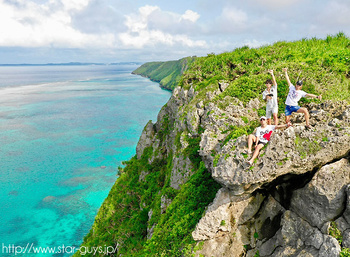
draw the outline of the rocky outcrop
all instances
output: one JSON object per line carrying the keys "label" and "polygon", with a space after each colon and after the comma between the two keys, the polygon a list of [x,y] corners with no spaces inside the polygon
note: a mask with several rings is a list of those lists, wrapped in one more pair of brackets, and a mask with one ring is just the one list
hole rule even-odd
{"label": "rocky outcrop", "polygon": [[[198,242],[200,250],[196,251],[195,256],[265,256],[339,256],[341,248],[350,246],[350,209],[349,205],[350,167],[349,163],[350,143],[350,107],[343,102],[326,102],[321,104],[311,104],[307,107],[310,111],[312,129],[308,130],[300,123],[304,122],[304,115],[295,115],[292,120],[294,126],[284,130],[274,132],[271,140],[252,167],[247,167],[245,163],[249,157],[243,153],[247,146],[247,136],[232,137],[228,140],[224,132],[225,128],[216,118],[222,116],[221,112],[230,117],[233,124],[242,127],[242,123],[233,119],[236,115],[212,107],[213,115],[201,121],[207,122],[206,129],[202,135],[200,153],[212,175],[223,186],[192,234],[193,238]],[[333,237],[328,234],[331,222],[337,225],[343,238],[342,245]],[[251,110],[259,106],[258,101],[252,101],[245,107]],[[247,119],[253,119],[254,115],[249,116],[245,113],[240,113],[237,118],[246,115]],[[225,109],[236,110],[233,106]]]}
{"label": "rocky outcrop", "polygon": [[[276,131],[270,141],[261,157],[250,169],[248,174],[245,166],[246,158],[242,153],[246,148],[247,140],[246,136],[229,140],[225,145],[220,144],[220,140],[223,135],[218,135],[219,129],[207,129],[202,136],[201,147],[200,153],[206,161],[206,165],[212,172],[213,177],[219,182],[225,186],[230,188],[237,194],[250,193],[265,184],[273,181],[278,177],[288,174],[302,174],[311,170],[316,167],[320,167],[333,160],[346,156],[350,150],[350,130],[347,114],[350,108],[340,108],[340,110],[345,109],[342,113],[335,113],[333,117],[329,114],[331,110],[317,109],[323,106],[312,106],[315,110],[311,112],[311,119],[314,126],[311,130],[307,130],[303,125],[296,125],[283,131]],[[299,122],[301,117],[296,115],[294,122]],[[216,157],[211,156],[214,149],[216,153]]]}
{"label": "rocky outcrop", "polygon": [[[197,242],[195,256],[326,256],[339,256],[342,247],[350,247],[350,166],[349,162],[350,144],[350,107],[343,102],[334,103],[329,101],[319,104],[308,104],[312,129],[304,128],[304,115],[293,114],[293,127],[274,132],[269,144],[262,151],[257,161],[250,167],[245,166],[248,156],[243,153],[247,146],[248,124],[259,118],[258,111],[263,105],[258,99],[253,99],[245,105],[235,98],[227,96],[220,100],[214,101],[228,86],[224,81],[217,85],[212,85],[204,97],[198,95],[193,86],[189,89],[175,88],[172,97],[159,113],[157,124],[147,123],[137,149],[137,155],[142,154],[145,148],[151,146],[156,150],[150,158],[151,163],[159,155],[167,156],[172,152],[172,162],[170,180],[170,186],[177,190],[189,179],[194,169],[194,164],[185,153],[191,146],[190,142],[194,137],[200,140],[199,154],[215,180],[223,186],[191,235]],[[337,225],[344,240],[341,247],[336,239],[329,235],[330,222]],[[162,195],[161,204],[161,213],[165,212],[170,201]],[[149,224],[148,237],[152,235],[153,224]],[[167,134],[158,134],[163,129],[168,130]],[[166,140],[159,139],[166,136]]]}
{"label": "rocky outcrop", "polygon": [[[196,256],[202,255],[207,256],[255,256],[258,251],[260,256],[339,256],[341,249],[337,240],[329,235],[329,222],[336,220],[347,245],[349,241],[349,224],[350,214],[348,202],[350,194],[349,193],[350,161],[344,158],[321,168],[312,176],[311,181],[301,188],[294,189],[300,185],[294,183],[288,186],[288,180],[266,190],[259,190],[253,195],[235,196],[230,189],[224,188],[219,191],[215,200],[197,226],[192,235],[195,240],[202,242],[202,249],[196,252]],[[231,243],[224,248],[212,252],[211,247],[223,241]],[[281,187],[291,190],[289,199],[285,199]]]}
{"label": "rocky outcrop", "polygon": [[152,122],[153,121],[149,121],[144,128],[141,135],[136,148],[136,153],[138,158],[140,158],[145,148],[151,146],[153,142],[152,143],[152,138],[153,138],[155,134],[154,125]]}

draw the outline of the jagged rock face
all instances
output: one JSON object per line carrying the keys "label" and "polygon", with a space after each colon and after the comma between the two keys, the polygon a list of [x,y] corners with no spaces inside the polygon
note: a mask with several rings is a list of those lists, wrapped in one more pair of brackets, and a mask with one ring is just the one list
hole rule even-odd
{"label": "jagged rock face", "polygon": [[[196,256],[202,255],[207,256],[241,256],[245,253],[252,257],[259,251],[259,256],[317,256],[338,257],[341,250],[340,246],[336,239],[328,235],[330,222],[335,220],[342,234],[344,242],[342,246],[347,247],[350,241],[349,233],[350,209],[350,162],[346,157],[338,161],[326,165],[308,175],[310,181],[305,185],[297,183],[299,176],[304,176],[299,180],[304,181],[307,176],[295,175],[293,179],[287,180],[258,191],[251,195],[236,196],[229,188],[221,189],[218,193],[216,198],[203,217],[192,234],[195,240],[204,242],[201,250],[196,252]],[[218,238],[230,243],[226,248],[219,251],[211,251],[211,246],[218,243]],[[289,191],[287,198],[281,187]],[[243,213],[248,214],[243,217]],[[233,218],[234,222],[230,222]]]}
{"label": "jagged rock face", "polygon": [[323,166],[315,175],[307,186],[293,192],[293,197],[291,203],[291,209],[302,217],[313,226],[317,227],[321,230],[328,221],[332,220],[341,215],[345,208],[346,190],[348,184],[350,184],[350,165],[348,159],[344,159],[332,164]]}
{"label": "jagged rock face", "polygon": [[152,143],[152,139],[154,136],[155,132],[154,127],[154,123],[153,125],[152,121],[149,121],[144,128],[141,135],[136,148],[136,153],[138,158],[140,158],[145,148],[151,146],[153,142]]}
{"label": "jagged rock face", "polygon": [[[182,155],[182,150],[188,147],[187,137],[198,137],[198,128],[202,128],[199,154],[215,180],[222,184],[222,188],[191,235],[198,242],[200,250],[195,252],[196,256],[287,256],[338,256],[341,250],[338,241],[328,234],[331,221],[335,221],[343,237],[343,247],[350,247],[350,168],[349,164],[350,142],[350,107],[343,102],[326,102],[319,104],[309,104],[311,130],[305,130],[304,116],[300,114],[293,114],[292,121],[296,126],[280,131],[274,132],[267,147],[261,151],[260,156],[250,169],[243,167],[248,158],[242,153],[247,147],[247,135],[241,136],[226,140],[227,131],[245,126],[247,122],[259,119],[257,110],[263,106],[258,99],[253,99],[246,105],[231,97],[226,97],[214,104],[213,99],[228,87],[223,82],[215,90],[206,93],[205,100],[194,102],[198,94],[192,87],[188,90],[176,88],[166,106],[161,109],[156,124],[149,123],[143,132],[137,150],[138,157],[146,147],[151,146],[161,155],[173,154],[171,178],[171,186],[177,190],[190,177],[193,166],[190,160]],[[158,132],[165,126],[165,121],[170,122],[172,126],[162,146],[157,136]],[[169,203],[163,198],[161,207],[164,212]],[[152,235],[152,223],[147,234]],[[155,155],[148,160],[152,162]],[[178,146],[175,142],[178,137]],[[222,102],[224,107],[219,107]]]}
{"label": "jagged rock face", "polygon": [[[222,140],[225,136],[220,134],[220,123],[214,119],[206,118],[207,128],[202,136],[200,153],[213,177],[224,186],[197,226],[192,235],[195,240],[202,241],[202,249],[196,252],[196,256],[202,255],[208,256],[339,256],[341,249],[336,239],[329,235],[330,222],[334,220],[343,236],[343,247],[350,247],[350,213],[347,202],[349,202],[350,168],[349,164],[350,142],[350,107],[343,103],[326,102],[321,104],[309,104],[310,122],[314,128],[308,130],[297,122],[305,122],[303,115],[294,115],[293,120],[294,126],[282,131],[275,131],[265,150],[262,151],[257,161],[251,168],[247,169],[244,164],[247,160],[242,152],[247,148],[247,136],[242,136],[222,144]],[[260,210],[244,222],[229,223],[225,220],[240,220],[239,214],[252,209]],[[223,241],[227,243],[226,247],[222,246],[213,252],[212,247]],[[257,101],[251,101],[246,107],[252,108],[260,106]],[[223,197],[223,192],[227,192],[228,197]],[[253,201],[255,197],[264,201]]]}
{"label": "jagged rock face", "polygon": [[[220,145],[219,141],[223,138],[218,133],[219,129],[213,130],[207,130],[202,134],[201,149],[200,153],[206,162],[206,165],[212,172],[213,177],[220,183],[232,189],[237,195],[252,192],[263,185],[272,181],[277,177],[287,174],[302,174],[311,170],[315,167],[319,167],[329,162],[347,155],[350,150],[350,125],[348,115],[350,108],[345,109],[343,113],[336,113],[336,118],[330,113],[323,110],[316,110],[322,106],[313,106],[315,110],[311,112],[311,122],[315,126],[310,130],[306,130],[305,126],[296,125],[283,131],[275,131],[265,150],[255,164],[248,171],[244,165],[246,159],[242,154],[247,145],[247,137],[245,136],[229,141],[224,145]],[[213,149],[218,157],[215,164],[212,154]],[[295,115],[297,120],[304,116]]]}

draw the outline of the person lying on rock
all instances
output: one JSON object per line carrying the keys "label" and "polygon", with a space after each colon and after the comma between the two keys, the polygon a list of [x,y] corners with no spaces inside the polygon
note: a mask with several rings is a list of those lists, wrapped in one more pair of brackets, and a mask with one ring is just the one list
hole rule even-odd
{"label": "person lying on rock", "polygon": [[267,124],[271,126],[271,116],[273,116],[275,126],[276,125],[278,125],[278,116],[277,118],[278,112],[277,91],[277,85],[275,77],[273,73],[273,70],[268,70],[272,77],[272,81],[271,79],[266,80],[265,84],[266,88],[263,93],[263,99],[267,102],[266,105],[266,110]]}
{"label": "person lying on rock", "polygon": [[288,83],[289,87],[289,92],[285,103],[286,105],[285,111],[286,121],[287,124],[290,124],[290,117],[293,112],[302,113],[304,113],[305,118],[306,122],[306,128],[310,130],[311,127],[309,123],[309,113],[307,109],[303,107],[298,106],[298,101],[303,97],[308,97],[317,98],[321,100],[322,99],[322,95],[316,95],[307,93],[302,90],[302,87],[303,83],[301,80],[297,81],[296,85],[295,86],[291,83],[287,72],[287,68],[286,68],[281,69],[285,72],[286,79]]}
{"label": "person lying on rock", "polygon": [[253,154],[251,158],[247,163],[249,164],[247,165],[252,165],[253,161],[256,159],[259,154],[260,150],[269,142],[272,132],[276,129],[279,129],[289,127],[289,124],[279,125],[268,125],[267,123],[267,119],[264,115],[260,118],[260,122],[261,126],[256,129],[256,133],[255,135],[251,134],[248,136],[248,150],[244,152],[248,153],[246,154],[251,154],[252,152],[253,143],[255,143],[255,149]]}

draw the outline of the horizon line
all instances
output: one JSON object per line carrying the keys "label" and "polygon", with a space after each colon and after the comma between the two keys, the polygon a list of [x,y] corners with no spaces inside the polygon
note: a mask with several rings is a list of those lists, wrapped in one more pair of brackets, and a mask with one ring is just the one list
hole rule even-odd
{"label": "horizon line", "polygon": [[41,63],[43,64],[37,63],[20,63],[16,64],[12,63],[0,63],[0,66],[52,66],[69,65],[73,66],[84,65],[112,65],[131,64],[142,64],[143,62],[132,61],[128,61],[126,62],[114,62],[110,63],[88,62],[73,62],[55,63]]}

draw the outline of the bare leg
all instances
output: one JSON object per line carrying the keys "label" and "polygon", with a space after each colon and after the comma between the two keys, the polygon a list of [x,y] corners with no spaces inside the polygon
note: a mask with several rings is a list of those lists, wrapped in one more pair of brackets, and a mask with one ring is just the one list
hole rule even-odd
{"label": "bare leg", "polygon": [[277,126],[278,124],[278,120],[277,113],[273,113],[274,124]]}
{"label": "bare leg", "polygon": [[252,134],[251,133],[248,137],[248,152],[251,152],[252,150],[252,146],[255,141],[256,143],[256,138],[257,140],[256,136],[255,136]]}
{"label": "bare leg", "polygon": [[262,144],[258,144],[258,146],[256,146],[255,150],[253,154],[253,155],[249,161],[249,162],[251,165],[257,156],[258,156],[261,149],[262,148],[265,146]]}
{"label": "bare leg", "polygon": [[306,122],[306,126],[310,126],[309,121],[309,113],[307,109],[303,107],[301,108],[296,112],[299,113],[304,113],[305,118]]}
{"label": "bare leg", "polygon": [[268,118],[267,120],[267,124],[270,125],[271,125],[271,118]]}
{"label": "bare leg", "polygon": [[290,116],[286,116],[285,118],[286,122],[286,124],[290,123]]}

